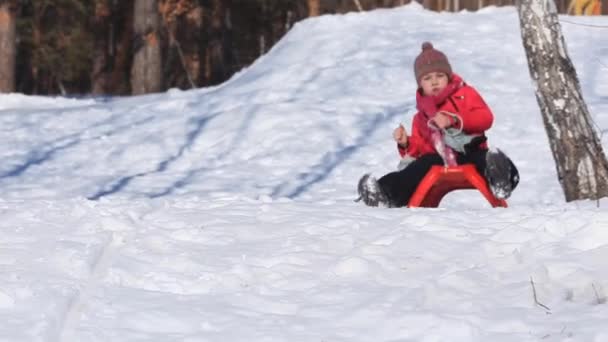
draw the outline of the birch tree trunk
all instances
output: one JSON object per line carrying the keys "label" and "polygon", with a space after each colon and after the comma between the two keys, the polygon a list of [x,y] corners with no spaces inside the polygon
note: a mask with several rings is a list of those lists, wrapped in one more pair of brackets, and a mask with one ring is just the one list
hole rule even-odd
{"label": "birch tree trunk", "polygon": [[567,202],[582,199],[596,199],[608,196],[608,162],[604,154],[601,143],[593,128],[591,116],[583,99],[576,71],[566,51],[566,46],[561,30],[553,0],[520,0],[518,7],[522,39],[527,56],[530,74],[536,85],[536,97],[541,110],[542,117],[556,165],[558,176]]}
{"label": "birch tree trunk", "polygon": [[0,3],[0,92],[5,93],[15,91],[15,68],[16,46],[16,24],[15,5],[14,1],[2,0]]}
{"label": "birch tree trunk", "polygon": [[135,0],[134,17],[135,50],[131,72],[131,90],[133,95],[155,92],[161,91],[161,73],[162,69],[159,31],[159,21],[158,4],[157,0]]}

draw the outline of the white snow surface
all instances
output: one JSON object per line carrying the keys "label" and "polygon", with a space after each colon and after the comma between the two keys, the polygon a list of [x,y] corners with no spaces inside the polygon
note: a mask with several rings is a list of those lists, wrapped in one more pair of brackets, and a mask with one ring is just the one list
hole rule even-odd
{"label": "white snow surface", "polygon": [[[0,188],[0,341],[353,341],[608,341],[608,262],[608,201],[565,203],[534,94],[521,41],[515,8],[488,8],[476,13],[433,13],[414,4],[395,9],[319,17],[299,22],[269,53],[219,87],[124,98],[70,99],[9,94],[0,96]],[[488,133],[491,147],[503,149],[518,165],[522,180],[505,209],[492,209],[475,190],[450,193],[437,209],[372,209],[354,201],[358,177],[367,172],[380,176],[395,169],[399,160],[391,135],[400,122],[409,128],[415,110],[413,60],[427,39],[449,56],[453,69],[478,90],[495,112],[495,125]],[[565,37],[598,131],[608,130],[608,36],[605,29],[562,23]],[[585,24],[608,25],[608,17],[561,17]]]}

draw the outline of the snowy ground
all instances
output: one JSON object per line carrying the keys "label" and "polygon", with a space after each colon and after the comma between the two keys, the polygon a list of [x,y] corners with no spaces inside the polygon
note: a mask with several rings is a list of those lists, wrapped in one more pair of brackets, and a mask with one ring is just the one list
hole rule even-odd
{"label": "snowy ground", "polygon": [[[606,297],[608,293],[608,201],[564,203],[526,66],[515,8],[489,8],[478,13],[436,14],[411,5],[397,9],[319,17],[301,22],[264,57],[220,87],[103,101],[32,97],[15,94],[0,96],[0,187],[0,341],[550,341],[608,341]],[[356,180],[366,171],[379,176],[394,169],[398,161],[390,132],[400,121],[409,127],[414,110],[413,61],[425,39],[447,54],[455,70],[480,91],[495,113],[495,125],[489,133],[491,146],[506,150],[519,167],[522,178],[506,209],[491,209],[477,192],[463,191],[446,196],[440,209],[377,209],[354,203]],[[600,131],[608,130],[608,36],[605,29],[562,23],[562,27],[588,103]],[[608,17],[561,17],[570,22],[608,26]],[[601,140],[608,148],[608,133]]]}

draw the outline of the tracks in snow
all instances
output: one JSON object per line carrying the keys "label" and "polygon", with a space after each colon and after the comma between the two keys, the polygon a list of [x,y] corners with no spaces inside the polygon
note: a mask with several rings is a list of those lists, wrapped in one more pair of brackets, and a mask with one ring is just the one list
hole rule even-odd
{"label": "tracks in snow", "polygon": [[124,237],[117,236],[117,232],[109,232],[110,236],[106,240],[106,241],[93,265],[91,273],[79,292],[72,299],[69,304],[65,315],[60,323],[58,342],[69,342],[74,341],[74,330],[78,322],[80,314],[105,275],[106,275],[109,268],[118,248],[124,244]]}

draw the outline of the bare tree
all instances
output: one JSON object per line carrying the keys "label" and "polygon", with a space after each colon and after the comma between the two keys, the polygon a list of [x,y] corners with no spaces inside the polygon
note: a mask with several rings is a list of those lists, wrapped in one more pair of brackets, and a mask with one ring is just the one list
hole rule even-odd
{"label": "bare tree", "polygon": [[6,0],[2,0],[0,3],[0,93],[13,92],[15,89],[15,74],[16,40],[16,17],[15,10],[17,5],[16,1]]}
{"label": "bare tree", "polygon": [[132,94],[142,94],[154,92],[159,92],[161,89],[161,56],[159,30],[160,20],[159,22],[158,0],[135,0],[134,17],[134,31],[135,37],[133,62],[131,70],[131,88]]}
{"label": "bare tree", "polygon": [[608,162],[602,148],[601,142],[594,131],[591,117],[586,104],[583,99],[576,71],[567,53],[566,46],[558,19],[554,0],[520,0],[518,7],[522,39],[527,56],[530,74],[536,85],[536,96],[541,112],[555,162],[559,179],[567,201],[583,199],[596,199],[608,196]]}

